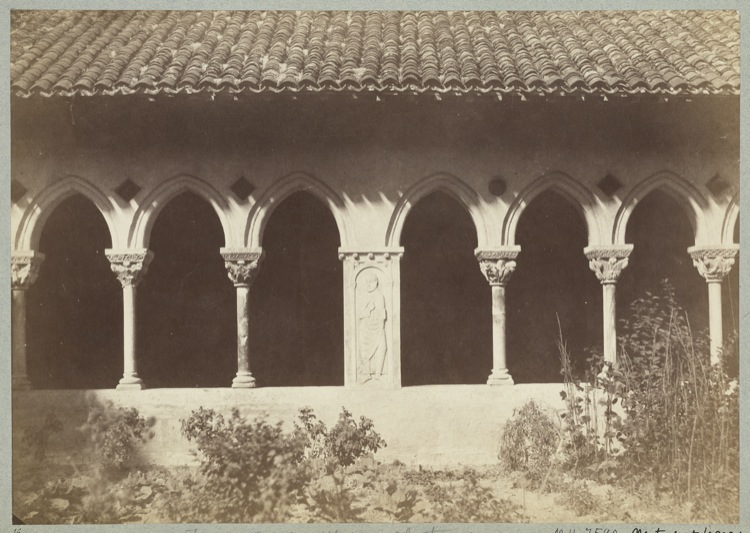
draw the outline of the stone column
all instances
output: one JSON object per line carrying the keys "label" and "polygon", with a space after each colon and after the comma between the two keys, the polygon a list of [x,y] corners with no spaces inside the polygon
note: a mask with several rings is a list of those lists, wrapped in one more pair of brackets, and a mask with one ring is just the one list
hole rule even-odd
{"label": "stone column", "polygon": [[339,257],[344,263],[343,281],[344,285],[344,333],[345,383],[347,387],[396,388],[401,387],[400,340],[400,259],[403,254],[403,247],[359,250],[339,248]]}
{"label": "stone column", "polygon": [[40,266],[44,259],[44,255],[34,251],[18,251],[11,254],[12,308],[12,390],[31,390],[31,384],[27,374],[26,334],[26,291],[37,278]]}
{"label": "stone column", "polygon": [[490,385],[514,385],[513,380],[507,369],[506,340],[506,317],[505,288],[516,266],[515,260],[520,252],[520,246],[509,246],[504,248],[492,249],[476,249],[475,254],[479,262],[480,268],[491,287],[492,293],[493,343],[493,367],[487,382]]}
{"label": "stone column", "polygon": [[589,267],[596,275],[602,285],[603,295],[603,353],[605,361],[613,366],[616,364],[617,352],[616,311],[616,283],[623,269],[627,267],[630,253],[633,249],[633,244],[613,245],[591,246],[584,248],[584,253],[589,260]]}
{"label": "stone column", "polygon": [[705,279],[708,285],[709,307],[709,325],[711,360],[711,364],[718,364],[723,342],[723,337],[721,284],[724,278],[729,272],[734,264],[736,255],[739,250],[739,245],[694,246],[687,249],[693,261],[694,265]]}
{"label": "stone column", "polygon": [[260,264],[263,258],[263,251],[259,249],[254,250],[221,248],[221,254],[224,259],[229,279],[233,282],[236,289],[237,319],[237,355],[238,371],[232,383],[232,388],[252,388],[256,387],[256,381],[250,370],[249,336],[249,311],[248,307],[249,289],[258,272]]}
{"label": "stone column", "polygon": [[123,377],[116,386],[117,390],[141,390],[146,387],[137,372],[136,295],[136,287],[147,271],[149,265],[153,258],[153,253],[146,249],[120,250],[106,249],[105,254],[109,261],[113,272],[115,273],[123,288],[123,338],[124,368]]}

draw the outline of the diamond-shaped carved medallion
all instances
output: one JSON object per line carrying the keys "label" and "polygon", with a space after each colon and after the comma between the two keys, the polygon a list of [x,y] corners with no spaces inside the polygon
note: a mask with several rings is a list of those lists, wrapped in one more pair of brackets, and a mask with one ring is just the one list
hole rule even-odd
{"label": "diamond-shaped carved medallion", "polygon": [[141,187],[128,178],[114,190],[121,198],[127,202],[131,201],[140,191]]}
{"label": "diamond-shaped carved medallion", "polygon": [[609,173],[598,183],[598,187],[608,196],[611,196],[618,190],[622,187],[622,183],[613,175]]}
{"label": "diamond-shaped carved medallion", "polygon": [[706,183],[706,186],[709,190],[715,197],[719,195],[731,186],[721,175],[717,173],[717,174]]}
{"label": "diamond-shaped carved medallion", "polygon": [[11,199],[13,203],[17,203],[28,191],[26,187],[16,179],[11,179]]}
{"label": "diamond-shaped carved medallion", "polygon": [[256,188],[247,180],[243,177],[241,177],[230,186],[230,190],[241,200],[246,200],[249,196]]}

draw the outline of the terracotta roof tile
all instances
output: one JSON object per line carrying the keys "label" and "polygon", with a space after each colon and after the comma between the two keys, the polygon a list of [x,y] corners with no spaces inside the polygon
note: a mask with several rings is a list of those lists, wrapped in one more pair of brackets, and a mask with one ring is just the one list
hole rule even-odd
{"label": "terracotta roof tile", "polygon": [[178,92],[347,90],[579,93],[739,94],[739,17],[735,11],[622,11],[468,12],[260,11],[13,11],[11,18],[11,87],[16,96]]}

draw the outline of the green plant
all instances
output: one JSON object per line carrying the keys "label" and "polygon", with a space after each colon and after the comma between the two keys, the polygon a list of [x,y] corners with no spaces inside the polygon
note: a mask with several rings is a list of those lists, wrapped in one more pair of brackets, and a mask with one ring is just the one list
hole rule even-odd
{"label": "green plant", "polygon": [[598,502],[596,498],[592,493],[589,488],[583,480],[577,480],[572,483],[567,485],[562,493],[561,497],[557,500],[559,504],[563,505],[573,510],[579,516],[584,516],[590,514],[598,509]]}
{"label": "green plant", "polygon": [[333,459],[343,466],[350,466],[358,459],[369,453],[375,453],[381,448],[387,445],[380,435],[374,430],[373,422],[364,416],[360,417],[359,425],[353,418],[352,414],[343,407],[336,424],[329,430],[323,422],[318,420],[310,408],[300,409],[299,419],[302,425],[295,424],[295,431],[305,442],[306,455],[311,458],[322,457]]}
{"label": "green plant", "polygon": [[553,465],[553,459],[561,441],[561,430],[546,411],[541,408],[534,400],[530,400],[519,409],[514,409],[513,414],[502,430],[498,452],[498,456],[503,467],[510,471],[522,472],[533,486],[538,487],[544,482]]}
{"label": "green plant", "polygon": [[490,488],[481,484],[479,474],[473,469],[466,469],[463,473],[463,482],[456,484],[452,483],[448,486],[434,485],[428,494],[435,511],[434,521],[451,523],[458,522],[522,522],[526,519],[521,511],[521,507],[509,500],[496,498]]}
{"label": "green plant", "polygon": [[234,522],[259,521],[277,522],[285,519],[292,504],[300,498],[311,476],[309,465],[304,460],[305,442],[297,432],[285,433],[280,422],[272,426],[262,417],[250,422],[235,408],[229,418],[203,407],[193,412],[190,417],[182,421],[182,433],[190,441],[195,441],[201,461],[200,471],[205,478],[198,489],[198,493],[210,495],[211,503],[210,508],[199,504],[193,511],[200,516],[211,515],[210,521]]}
{"label": "green plant", "polygon": [[352,487],[348,485],[346,473],[340,464],[329,462],[325,465],[323,475],[313,480],[308,489],[307,507],[314,519],[339,523],[355,522],[359,521],[365,508],[357,504],[357,496]]}
{"label": "green plant", "polygon": [[48,413],[45,418],[44,422],[40,425],[24,430],[23,442],[26,447],[25,450],[32,456],[35,461],[41,462],[45,461],[50,437],[54,434],[62,432],[63,428],[62,423],[54,413]]}
{"label": "green plant", "polygon": [[109,403],[105,405],[98,404],[93,405],[90,409],[87,421],[80,429],[88,439],[93,449],[96,462],[106,471],[113,472],[126,470],[136,460],[137,446],[153,437],[153,433],[148,430],[154,423],[154,418],[146,419],[134,408],[115,408]]}
{"label": "green plant", "polygon": [[[597,373],[601,360],[591,360],[592,368],[584,385],[575,381],[566,366],[567,353],[561,345],[561,355],[566,386],[563,396],[566,401],[567,454],[578,473],[634,485],[654,482],[657,490],[668,491],[676,501],[692,501],[694,515],[704,520],[721,520],[730,522],[738,518],[739,490],[739,399],[737,381],[730,376],[724,365],[730,355],[725,354],[715,365],[711,363],[706,335],[693,335],[686,315],[679,305],[673,288],[665,281],[658,294],[649,293],[633,302],[626,317],[620,323],[620,349],[617,368],[606,366]],[[595,420],[600,412],[603,420]]]}

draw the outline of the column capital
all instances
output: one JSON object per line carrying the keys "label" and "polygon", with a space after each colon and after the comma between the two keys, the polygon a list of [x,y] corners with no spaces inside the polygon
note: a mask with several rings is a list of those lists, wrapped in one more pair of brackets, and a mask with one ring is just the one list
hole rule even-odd
{"label": "column capital", "polygon": [[111,269],[115,273],[123,288],[130,286],[135,287],[141,280],[146,273],[149,265],[153,258],[153,252],[147,249],[105,249],[105,255],[110,262]]}
{"label": "column capital", "polygon": [[39,269],[45,257],[42,253],[30,250],[23,251],[13,251],[11,257],[11,279],[12,289],[17,290],[25,290],[36,281],[39,273]]}
{"label": "column capital", "polygon": [[497,248],[475,249],[475,255],[480,264],[480,269],[490,285],[496,285],[503,286],[507,284],[516,266],[516,259],[521,250],[521,246],[515,245]]}
{"label": "column capital", "polygon": [[689,247],[687,250],[693,260],[694,265],[707,282],[720,282],[730,271],[735,262],[735,257],[739,249],[739,244],[731,244],[729,245],[706,245]]}
{"label": "column capital", "polygon": [[220,252],[225,263],[225,267],[229,278],[236,287],[249,287],[252,283],[257,275],[261,261],[264,257],[264,251],[260,248],[253,249],[233,248],[221,248]]}
{"label": "column capital", "polygon": [[615,284],[617,281],[623,269],[627,267],[629,261],[629,257],[633,249],[633,244],[624,244],[620,245],[598,245],[588,246],[584,248],[584,253],[589,261],[589,267],[596,275],[599,281],[603,284]]}

